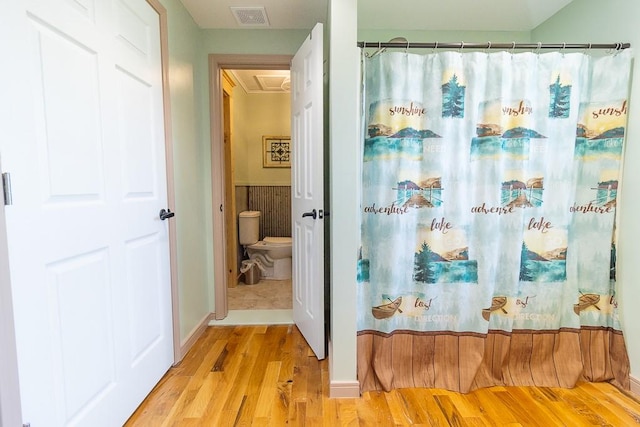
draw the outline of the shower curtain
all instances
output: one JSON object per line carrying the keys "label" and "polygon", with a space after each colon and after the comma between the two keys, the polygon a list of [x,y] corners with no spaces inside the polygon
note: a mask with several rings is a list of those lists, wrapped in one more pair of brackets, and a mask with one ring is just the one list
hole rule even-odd
{"label": "shower curtain", "polygon": [[437,52],[426,54],[387,52],[364,59],[363,100],[364,125],[361,208],[361,244],[358,262],[358,376],[362,392],[407,387],[436,387],[462,392],[494,385],[573,387],[577,381],[610,381],[622,388],[629,389],[629,363],[617,311],[616,276],[616,205],[627,119],[631,50],[597,56],[584,52],[523,53],[505,52]]}

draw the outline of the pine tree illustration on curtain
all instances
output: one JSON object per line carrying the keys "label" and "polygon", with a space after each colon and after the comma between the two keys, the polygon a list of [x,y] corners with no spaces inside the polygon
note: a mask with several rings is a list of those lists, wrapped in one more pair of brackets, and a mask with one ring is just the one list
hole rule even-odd
{"label": "pine tree illustration on curtain", "polygon": [[453,74],[449,81],[442,85],[442,117],[463,118],[464,116],[465,92],[466,87],[459,84],[457,75]]}
{"label": "pine tree illustration on curtain", "polygon": [[555,82],[550,87],[550,94],[549,117],[552,118],[569,118],[570,107],[571,85],[562,85],[560,81],[560,75],[558,74]]}

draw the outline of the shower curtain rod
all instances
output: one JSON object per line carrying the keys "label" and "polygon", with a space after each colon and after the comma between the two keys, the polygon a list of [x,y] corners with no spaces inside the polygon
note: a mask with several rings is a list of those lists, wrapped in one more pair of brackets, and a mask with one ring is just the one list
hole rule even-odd
{"label": "shower curtain rod", "polygon": [[439,42],[410,42],[406,41],[398,42],[382,42],[360,41],[357,46],[363,48],[403,48],[407,49],[411,48],[456,49],[557,49],[561,50],[566,49],[604,49],[623,50],[631,47],[630,43],[584,43],[580,44],[568,43],[496,43],[488,42],[484,43],[448,42],[443,43]]}

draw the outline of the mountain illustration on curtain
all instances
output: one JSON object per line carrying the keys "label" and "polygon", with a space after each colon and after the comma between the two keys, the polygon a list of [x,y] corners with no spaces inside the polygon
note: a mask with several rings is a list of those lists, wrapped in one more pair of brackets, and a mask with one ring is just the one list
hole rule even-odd
{"label": "mountain illustration on curtain", "polygon": [[407,99],[402,100],[386,99],[371,103],[368,108],[367,129],[364,145],[364,161],[398,158],[403,158],[411,160],[422,160],[423,154],[423,140],[433,138],[442,138],[436,132],[424,128],[426,109],[420,101]]}
{"label": "mountain illustration on curtain", "polygon": [[560,75],[558,74],[556,81],[549,87],[550,93],[549,118],[569,118],[570,108],[571,85],[563,85],[560,81]]}
{"label": "mountain illustration on curtain", "polygon": [[607,102],[584,104],[580,105],[579,119],[576,131],[576,136],[574,156],[586,161],[594,161],[603,156],[619,160],[622,154],[622,150],[625,134],[625,129],[627,118],[627,100],[618,100]]}
{"label": "mountain illustration on curtain", "polygon": [[472,160],[487,158],[497,158],[505,155],[520,160],[525,160],[529,158],[531,139],[546,139],[547,137],[533,128],[536,123],[531,119],[534,110],[530,100],[524,99],[509,100],[505,99],[496,99],[480,103],[478,111],[480,120],[476,124],[476,136],[472,138],[470,152]]}
{"label": "mountain illustration on curtain", "polygon": [[561,282],[566,281],[566,259],[567,247],[560,247],[543,251],[533,251],[525,240],[522,245],[519,280],[525,282]]}
{"label": "mountain illustration on curtain", "polygon": [[460,85],[457,75],[453,74],[449,81],[442,85],[442,117],[460,118],[464,118],[465,94],[466,86]]}
{"label": "mountain illustration on curtain", "polygon": [[417,282],[421,282],[430,284],[443,283],[477,283],[478,277],[478,270],[477,261],[468,259],[468,247],[459,248],[449,251],[444,254],[439,254],[433,251],[427,242],[423,242],[419,251],[415,253],[413,279]]}
{"label": "mountain illustration on curtain", "polygon": [[411,180],[405,180],[397,183],[397,187],[392,189],[397,191],[396,205],[404,207],[421,208],[431,208],[441,206],[443,201],[442,196],[441,177],[431,177],[422,180],[418,185]]}
{"label": "mountain illustration on curtain", "polygon": [[502,182],[501,191],[501,203],[503,207],[519,207],[523,208],[534,207],[538,207],[542,206],[543,199],[542,198],[544,189],[543,186],[544,177],[533,177],[524,182],[517,179],[513,179]]}

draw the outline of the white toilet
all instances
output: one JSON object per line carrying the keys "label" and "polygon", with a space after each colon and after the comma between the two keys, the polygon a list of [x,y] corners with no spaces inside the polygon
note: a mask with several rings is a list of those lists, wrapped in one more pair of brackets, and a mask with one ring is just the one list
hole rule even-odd
{"label": "white toilet", "polygon": [[292,242],[291,237],[266,237],[260,241],[259,238],[259,231],[260,211],[244,211],[239,213],[239,242],[245,249],[250,259],[257,262],[262,267],[261,272],[262,279],[279,280],[291,279],[292,270],[291,266],[292,258]]}

